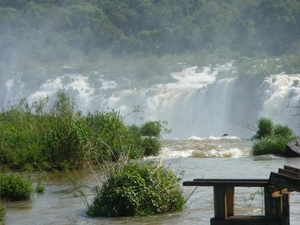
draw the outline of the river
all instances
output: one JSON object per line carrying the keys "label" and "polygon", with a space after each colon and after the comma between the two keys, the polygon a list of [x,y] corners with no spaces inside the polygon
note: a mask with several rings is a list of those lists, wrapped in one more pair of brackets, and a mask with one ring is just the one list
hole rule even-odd
{"label": "river", "polygon": [[[95,176],[92,171],[88,170],[75,171],[68,173],[37,173],[27,174],[35,181],[39,180],[45,188],[44,194],[34,194],[30,200],[17,202],[5,202],[7,208],[6,225],[57,225],[61,224],[68,225],[102,225],[113,224],[144,225],[148,224],[165,225],[175,225],[179,224],[198,225],[210,225],[210,218],[214,216],[213,205],[213,192],[212,187],[200,187],[195,190],[188,200],[184,210],[180,212],[171,213],[146,217],[112,218],[91,218],[86,215],[86,205],[84,199],[75,195],[73,182],[75,181],[79,185],[92,186],[96,184]],[[181,171],[184,171],[182,181],[197,178],[257,178],[268,179],[270,172],[276,172],[285,165],[300,167],[300,159],[296,158],[285,158],[268,155],[259,157],[255,157],[251,156],[251,151],[252,141],[230,136],[224,137],[213,137],[203,138],[193,137],[186,139],[180,139],[164,140],[162,150],[160,154],[156,159],[161,161],[165,166],[171,169],[179,175]],[[262,215],[262,196],[258,194],[254,196],[254,200],[250,200],[251,196],[256,192],[261,190],[257,188],[236,188],[235,203],[235,209],[237,214],[244,215]],[[292,192],[290,197],[291,225],[298,225],[300,220],[300,193]],[[187,196],[193,191],[193,187],[182,187]],[[91,200],[92,196],[88,189],[84,188],[87,200]]]}

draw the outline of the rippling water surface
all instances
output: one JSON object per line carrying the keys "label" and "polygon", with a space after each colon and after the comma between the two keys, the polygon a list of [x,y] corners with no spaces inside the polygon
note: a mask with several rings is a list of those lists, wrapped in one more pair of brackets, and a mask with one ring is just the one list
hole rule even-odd
{"label": "rippling water surface", "polygon": [[[71,181],[76,181],[79,185],[93,186],[95,184],[95,175],[89,170],[78,171],[67,174],[50,174],[46,173],[38,174],[29,174],[36,180],[40,179],[45,187],[45,192],[42,194],[35,194],[30,201],[12,202],[6,203],[7,211],[6,225],[25,225],[29,224],[36,225],[65,224],[63,225],[79,224],[103,225],[110,224],[124,224],[137,225],[141,224],[172,225],[182,224],[195,225],[209,225],[214,213],[213,208],[213,192],[212,187],[200,187],[195,190],[191,187],[183,187],[186,194],[193,192],[182,212],[159,215],[142,218],[89,218],[86,214],[86,205],[84,199],[77,196],[73,190],[74,186]],[[227,136],[218,138],[213,137],[205,138],[191,137],[193,138],[182,140],[164,140],[162,152],[158,158],[167,167],[178,173],[184,170],[184,175],[183,180],[191,180],[195,178],[257,178],[268,179],[270,172],[277,172],[278,168],[288,165],[300,168],[300,159],[296,158],[284,158],[272,156],[251,157],[251,147],[253,143],[249,140],[245,140],[234,137]],[[236,188],[235,200],[236,202],[235,209],[237,214],[261,215],[263,213],[262,202],[262,196],[259,194],[260,188]],[[291,217],[291,225],[298,225],[300,220],[300,193],[292,192],[290,197]],[[92,196],[88,189],[84,189],[89,200]],[[251,201],[251,196],[255,197]]]}

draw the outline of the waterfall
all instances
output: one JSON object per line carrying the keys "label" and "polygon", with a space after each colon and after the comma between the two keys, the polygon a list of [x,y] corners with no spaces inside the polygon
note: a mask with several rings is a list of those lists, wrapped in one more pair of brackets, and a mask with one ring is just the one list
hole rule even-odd
{"label": "waterfall", "polygon": [[[275,123],[290,126],[297,135],[299,131],[299,117],[295,116],[300,110],[299,106],[300,88],[299,82],[300,74],[290,75],[279,74],[266,77],[260,84],[255,78],[243,77],[234,77],[219,79],[217,75],[220,70],[226,71],[229,64],[216,68],[206,67],[200,70],[196,67],[185,68],[182,72],[172,74],[175,81],[164,85],[160,84],[147,88],[140,88],[118,91],[113,91],[117,86],[114,81],[106,81],[101,77],[99,78],[101,85],[96,87],[85,77],[79,74],[68,74],[48,81],[39,87],[38,91],[31,93],[27,96],[29,102],[48,96],[53,96],[60,89],[66,90],[71,98],[75,100],[78,107],[82,112],[104,111],[113,109],[119,111],[127,124],[135,124],[139,125],[149,120],[167,121],[166,127],[173,131],[163,137],[168,138],[188,138],[192,136],[206,137],[211,136],[221,136],[225,134],[246,138],[251,137],[255,132],[249,128],[255,127],[257,120],[263,116],[269,118]],[[20,95],[20,82],[9,80],[0,91],[0,97],[4,102],[16,98]],[[141,111],[132,113],[137,106]]]}
{"label": "waterfall", "polygon": [[288,75],[278,74],[280,75],[273,75],[269,77],[265,78],[259,89],[259,97],[262,104],[261,108],[259,110],[259,117],[266,117],[271,118],[274,123],[282,124],[287,125],[292,128],[297,135],[299,134],[300,118],[297,114],[300,113],[300,84],[299,86],[300,74]]}
{"label": "waterfall", "polygon": [[5,108],[9,105],[17,103],[17,101],[21,99],[22,97],[22,92],[24,88],[24,83],[16,79],[9,79],[6,83],[1,86],[0,87],[0,95],[1,107]]}

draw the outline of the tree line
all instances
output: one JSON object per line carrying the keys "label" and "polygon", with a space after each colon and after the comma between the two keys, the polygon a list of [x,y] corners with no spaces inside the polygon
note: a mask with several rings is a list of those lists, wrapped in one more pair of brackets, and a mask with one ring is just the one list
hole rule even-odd
{"label": "tree line", "polygon": [[[246,1],[232,0],[127,0],[122,1],[108,0],[0,0],[0,22],[1,26],[0,43],[0,67],[3,74],[13,70],[24,71],[31,65],[37,64],[41,65],[50,64],[60,65],[72,63],[78,65],[101,61],[109,57],[115,58],[126,57],[134,55],[145,58],[153,56],[158,58],[168,55],[199,54],[194,61],[203,61],[208,62],[219,57],[237,58],[242,56],[253,57],[280,57],[284,55],[292,55],[296,58],[299,54],[300,24],[300,4],[298,0],[250,0]],[[145,75],[149,76],[154,71],[151,71]],[[293,66],[298,67],[296,62]],[[141,70],[135,72],[140,74]]]}

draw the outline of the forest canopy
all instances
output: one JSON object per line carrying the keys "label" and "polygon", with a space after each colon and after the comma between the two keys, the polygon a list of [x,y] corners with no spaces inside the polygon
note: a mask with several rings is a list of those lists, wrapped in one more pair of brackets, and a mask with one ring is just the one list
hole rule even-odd
{"label": "forest canopy", "polygon": [[[46,75],[39,75],[39,79],[44,79],[57,73],[61,73],[60,69],[65,65],[76,65],[80,72],[90,70],[102,68],[102,72],[112,77],[119,76],[121,72],[128,76],[134,75],[141,79],[151,76],[159,76],[168,75],[169,70],[175,68],[167,68],[163,60],[167,59],[173,63],[181,59],[200,65],[207,63],[216,63],[220,60],[230,60],[242,57],[257,58],[282,58],[285,63],[285,72],[299,72],[300,46],[300,0],[249,0],[245,1],[235,0],[128,0],[121,1],[110,0],[0,0],[0,69],[1,77],[9,77],[13,74],[19,74],[23,79],[35,77],[38,72],[32,72],[41,67],[48,69]],[[125,71],[113,69],[115,63],[107,63],[108,59],[125,59],[130,59],[131,63],[127,61],[120,64]],[[141,57],[153,63],[138,62],[140,69],[136,70],[130,67],[133,61]],[[148,69],[155,66],[159,69]]]}

